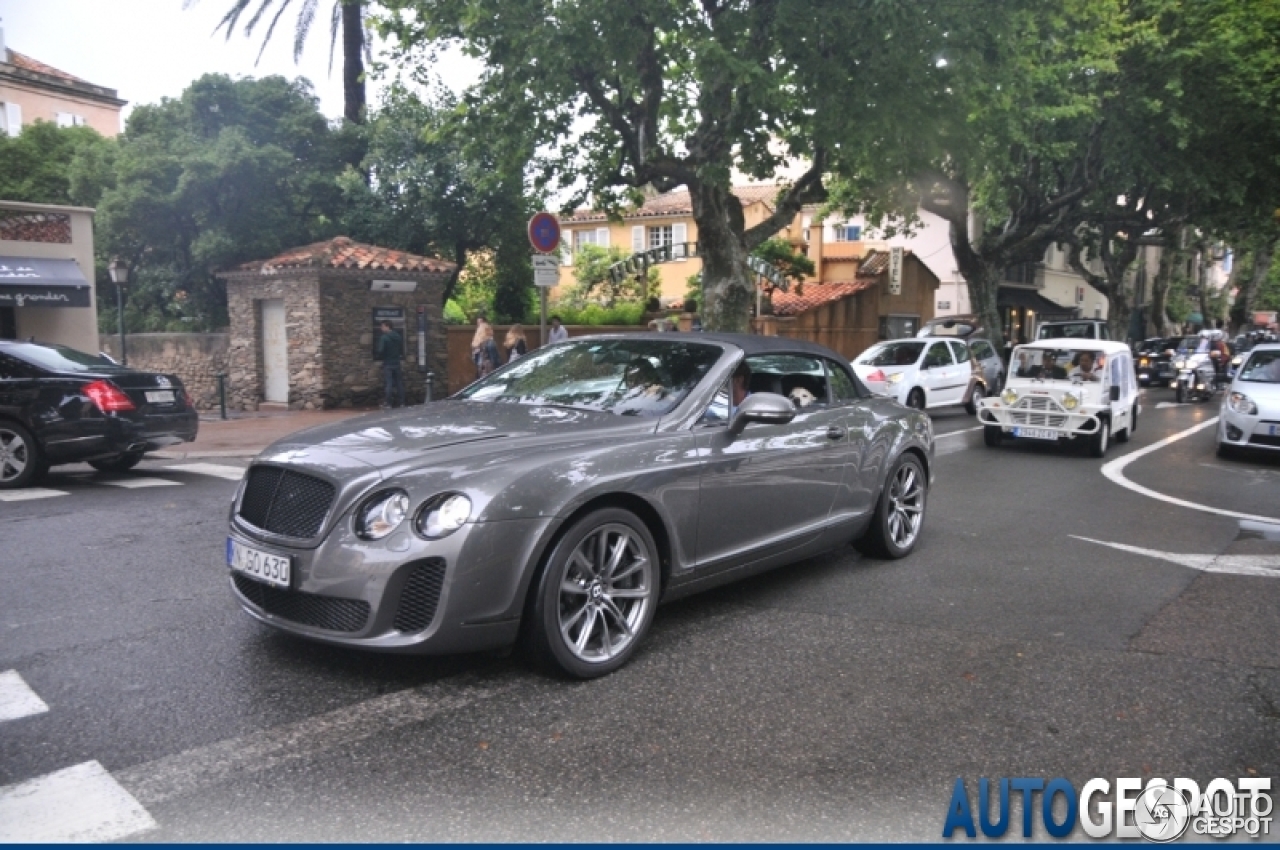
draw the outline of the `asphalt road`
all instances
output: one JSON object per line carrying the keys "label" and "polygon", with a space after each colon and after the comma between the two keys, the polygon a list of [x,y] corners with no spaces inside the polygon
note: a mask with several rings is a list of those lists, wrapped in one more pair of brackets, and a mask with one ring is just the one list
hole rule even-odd
{"label": "asphalt road", "polygon": [[[125,489],[75,466],[46,483],[68,495],[0,504],[0,685],[17,677],[48,709],[0,722],[0,787],[26,783],[76,768],[128,793],[117,831],[88,834],[140,841],[683,841],[938,840],[956,777],[1066,776],[1078,786],[1091,777],[1277,777],[1280,760],[1280,459],[1219,460],[1211,426],[1122,462],[1217,415],[1216,405],[1161,406],[1172,394],[1151,390],[1135,438],[1098,461],[1079,451],[1017,445],[986,449],[971,417],[949,411],[935,416],[939,455],[926,528],[917,552],[899,563],[867,560],[848,548],[661,608],[650,636],[631,665],[600,681],[570,684],[536,675],[517,659],[488,656],[425,659],[372,655],[317,646],[272,633],[241,614],[229,593],[223,557],[230,479],[152,462],[119,479],[171,482]],[[1235,515],[1272,517],[1274,526]]]}

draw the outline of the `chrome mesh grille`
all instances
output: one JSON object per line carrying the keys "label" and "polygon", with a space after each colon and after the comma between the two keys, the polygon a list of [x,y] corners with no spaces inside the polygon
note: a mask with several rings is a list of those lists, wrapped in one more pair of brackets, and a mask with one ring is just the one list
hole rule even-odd
{"label": "chrome mesh grille", "polygon": [[1009,411],[1009,420],[1016,425],[1062,428],[1066,425],[1067,417],[1060,406],[1049,397],[1033,397],[1020,399],[1015,407]]}
{"label": "chrome mesh grille", "polygon": [[302,473],[273,466],[255,466],[250,469],[239,512],[240,517],[257,528],[276,534],[301,539],[312,539],[318,534],[335,496],[335,488],[328,482]]}
{"label": "chrome mesh grille", "polygon": [[254,580],[238,573],[232,573],[232,579],[239,594],[267,613],[301,624],[323,629],[341,632],[357,632],[364,628],[371,610],[366,601],[327,597],[274,587]]}
{"label": "chrome mesh grille", "polygon": [[406,633],[413,633],[422,631],[431,625],[442,589],[445,572],[445,560],[437,558],[432,558],[417,562],[401,593],[398,610],[393,625],[396,630]]}

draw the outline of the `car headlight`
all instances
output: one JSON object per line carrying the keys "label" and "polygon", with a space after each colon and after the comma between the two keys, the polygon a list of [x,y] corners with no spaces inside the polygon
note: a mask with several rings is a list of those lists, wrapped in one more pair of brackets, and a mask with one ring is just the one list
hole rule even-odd
{"label": "car headlight", "polygon": [[1139,367],[1144,368],[1148,366],[1150,361],[1149,362],[1148,358],[1142,357],[1139,362]]}
{"label": "car headlight", "polygon": [[1240,355],[1236,355],[1230,361],[1232,366],[1239,366],[1242,362],[1242,358]]}
{"label": "car headlight", "polygon": [[447,493],[438,495],[427,501],[419,511],[416,523],[416,528],[419,534],[428,539],[440,539],[452,533],[462,526],[470,517],[472,506],[471,500],[467,496],[457,493]]}
{"label": "car headlight", "polygon": [[406,517],[409,507],[409,498],[405,492],[399,490],[381,491],[366,500],[356,513],[355,532],[361,538],[367,540],[379,540],[390,534]]}
{"label": "car headlight", "polygon": [[1181,359],[1174,361],[1174,368],[1180,370],[1186,368],[1186,361]]}
{"label": "car headlight", "polygon": [[1062,398],[1062,406],[1067,410],[1074,410],[1081,403],[1081,398],[1078,394],[1071,392],[1066,392]]}
{"label": "car headlight", "polygon": [[904,377],[904,373],[900,372],[887,376],[887,383],[892,384],[896,384],[902,381]]}
{"label": "car headlight", "polygon": [[1259,412],[1256,404],[1245,394],[1237,392],[1232,392],[1229,397],[1228,404],[1232,410],[1238,413],[1246,415],[1255,415]]}
{"label": "car headlight", "polygon": [[1017,391],[1011,388],[1006,388],[1001,394],[1001,398],[1004,403],[1011,406],[1017,401],[1018,397]]}

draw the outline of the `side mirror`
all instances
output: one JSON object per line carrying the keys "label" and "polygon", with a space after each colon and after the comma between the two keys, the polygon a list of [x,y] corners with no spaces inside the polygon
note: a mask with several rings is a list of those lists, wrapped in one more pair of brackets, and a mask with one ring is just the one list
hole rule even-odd
{"label": "side mirror", "polygon": [[1113,384],[1110,388],[1110,400],[1114,402],[1120,400],[1121,396],[1121,386]]}
{"label": "side mirror", "polygon": [[778,425],[788,423],[794,419],[796,412],[794,404],[786,397],[774,393],[762,392],[748,396],[738,408],[729,424],[729,435],[735,436],[742,432],[748,423],[753,422]]}

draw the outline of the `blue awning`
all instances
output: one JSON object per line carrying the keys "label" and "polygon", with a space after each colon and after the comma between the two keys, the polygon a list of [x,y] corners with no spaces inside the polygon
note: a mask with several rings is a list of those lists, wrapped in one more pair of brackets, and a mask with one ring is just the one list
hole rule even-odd
{"label": "blue awning", "polygon": [[90,285],[74,260],[0,256],[0,307],[90,307]]}

